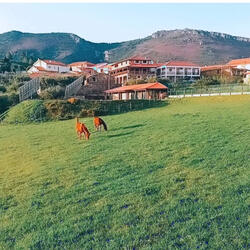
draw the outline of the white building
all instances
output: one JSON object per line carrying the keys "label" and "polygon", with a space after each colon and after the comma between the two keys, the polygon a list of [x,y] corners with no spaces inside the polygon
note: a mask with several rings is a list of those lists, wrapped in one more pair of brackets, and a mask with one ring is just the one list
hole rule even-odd
{"label": "white building", "polygon": [[179,80],[192,80],[200,78],[200,69],[201,67],[195,64],[190,62],[180,61],[168,61],[170,62],[162,63],[161,66],[157,67],[157,71],[156,73],[158,78],[163,79],[168,79],[175,82]]}
{"label": "white building", "polygon": [[85,72],[87,70],[92,70],[95,65],[95,64],[85,61],[81,61],[83,62],[76,62],[69,64],[71,70],[75,72]]}
{"label": "white building", "polygon": [[52,60],[44,60],[38,59],[28,71],[28,73],[33,74],[31,73],[47,72],[64,73],[66,73],[70,71],[70,67],[65,64],[61,62],[59,62]]}
{"label": "white building", "polygon": [[234,66],[239,69],[241,69],[250,70],[250,58],[240,58],[242,59],[236,59],[230,61],[230,63],[229,61],[227,65]]}

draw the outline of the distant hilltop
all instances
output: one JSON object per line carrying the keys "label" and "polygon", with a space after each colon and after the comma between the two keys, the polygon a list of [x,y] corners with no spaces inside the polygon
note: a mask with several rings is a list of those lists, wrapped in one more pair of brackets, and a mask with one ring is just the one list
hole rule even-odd
{"label": "distant hilltop", "polygon": [[67,63],[74,61],[89,61],[95,63],[104,62],[113,62],[118,60],[136,55],[146,56],[151,58],[157,62],[161,62],[173,60],[180,60],[191,61],[200,65],[209,65],[225,63],[232,59],[250,57],[250,38],[240,37],[222,33],[190,29],[178,29],[174,30],[166,30],[158,31],[144,38],[117,43],[94,43],[86,40],[72,33],[43,33],[39,34],[25,33],[18,31],[11,31],[6,33],[0,34],[0,59],[4,57],[10,51],[17,61],[24,53],[35,60],[38,58],[49,58],[53,60],[58,60]]}

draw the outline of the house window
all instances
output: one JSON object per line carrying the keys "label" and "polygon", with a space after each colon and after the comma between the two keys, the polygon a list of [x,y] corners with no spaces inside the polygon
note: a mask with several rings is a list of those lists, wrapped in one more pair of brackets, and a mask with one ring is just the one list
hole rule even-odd
{"label": "house window", "polygon": [[94,83],[96,80],[96,78],[94,77],[92,79]]}
{"label": "house window", "polygon": [[137,60],[134,62],[138,64],[140,62]]}
{"label": "house window", "polygon": [[143,64],[146,64],[147,61],[145,60],[144,59]]}

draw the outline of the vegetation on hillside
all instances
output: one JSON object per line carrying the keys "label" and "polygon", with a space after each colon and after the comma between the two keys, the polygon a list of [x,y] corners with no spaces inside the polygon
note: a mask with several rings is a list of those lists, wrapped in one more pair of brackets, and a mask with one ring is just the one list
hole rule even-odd
{"label": "vegetation on hillside", "polygon": [[0,34],[0,58],[3,57],[10,51],[16,50],[17,44],[19,48],[14,55],[15,60],[20,61],[23,54],[33,59],[41,58],[59,60],[68,63],[75,61],[89,61],[95,63],[104,61],[104,52],[108,50],[109,54],[108,62],[112,62],[132,56],[137,55],[146,56],[161,62],[172,60],[185,60],[204,65],[225,63],[234,58],[250,57],[250,39],[232,36],[220,33],[210,32],[199,30],[186,29],[182,30],[177,30],[159,31],[145,38],[118,43],[93,43],[85,40],[76,35],[68,33],[53,33],[39,34],[25,33],[14,31]]}
{"label": "vegetation on hillside", "polygon": [[109,131],[100,133],[94,131],[92,118],[80,119],[85,123],[92,133],[89,141],[77,139],[74,120],[24,125],[1,125],[0,134],[1,141],[0,146],[0,249],[7,249],[179,249],[249,249],[249,182],[250,100],[250,96],[233,96],[226,97],[192,98],[172,101],[170,105],[164,107],[103,117],[108,126]]}

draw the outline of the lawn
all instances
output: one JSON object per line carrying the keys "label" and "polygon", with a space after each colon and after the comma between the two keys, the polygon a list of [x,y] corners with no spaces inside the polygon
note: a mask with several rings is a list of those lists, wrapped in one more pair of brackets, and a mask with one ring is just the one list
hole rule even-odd
{"label": "lawn", "polygon": [[74,120],[24,125],[0,125],[0,249],[122,249],[250,249],[249,231],[250,147],[250,96],[231,96],[227,97],[207,97],[172,100],[167,106],[117,115],[102,117],[107,122],[109,131],[100,133],[94,132],[92,118],[82,119],[92,131],[90,141],[76,139]]}

